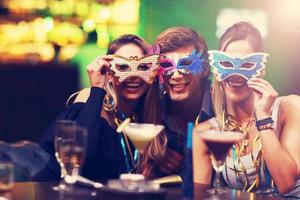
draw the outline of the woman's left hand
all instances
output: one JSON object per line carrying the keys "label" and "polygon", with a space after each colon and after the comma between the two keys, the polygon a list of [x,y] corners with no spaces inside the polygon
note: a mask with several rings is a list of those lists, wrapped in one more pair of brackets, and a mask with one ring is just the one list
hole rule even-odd
{"label": "woman's left hand", "polygon": [[271,108],[274,102],[278,95],[277,91],[275,90],[269,82],[263,79],[259,78],[252,78],[251,80],[247,82],[248,86],[254,90],[254,106],[257,120],[262,119],[267,117],[270,116],[271,112]]}

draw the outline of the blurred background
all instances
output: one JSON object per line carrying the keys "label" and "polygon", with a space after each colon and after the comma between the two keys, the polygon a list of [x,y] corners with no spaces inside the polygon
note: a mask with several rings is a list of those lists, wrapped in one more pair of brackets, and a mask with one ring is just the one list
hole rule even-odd
{"label": "blurred background", "polygon": [[210,49],[216,49],[219,37],[227,27],[240,20],[250,21],[261,31],[265,42],[265,51],[270,54],[268,58],[266,79],[276,88],[280,95],[300,94],[300,61],[299,57],[300,47],[300,0],[194,0],[174,0],[170,1],[160,0],[0,0],[0,139],[9,142],[25,139],[37,141],[58,113],[65,108],[66,99],[76,91],[89,85],[85,67],[98,55],[105,54],[108,43],[120,35],[128,33],[138,34],[151,44],[160,32],[171,26],[188,26],[194,28],[206,38]]}

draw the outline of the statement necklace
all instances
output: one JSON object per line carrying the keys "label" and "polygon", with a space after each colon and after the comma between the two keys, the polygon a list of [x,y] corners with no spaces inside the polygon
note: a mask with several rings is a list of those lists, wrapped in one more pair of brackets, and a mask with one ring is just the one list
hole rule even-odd
{"label": "statement necklace", "polygon": [[[244,139],[240,145],[233,145],[232,150],[233,168],[230,170],[234,170],[237,183],[241,184],[244,191],[251,192],[255,190],[259,185],[261,179],[260,170],[262,163],[262,145],[260,140],[259,135],[256,135],[252,143],[252,147],[257,143],[259,147],[258,152],[256,159],[251,148],[251,152],[250,152],[252,163],[256,170],[257,175],[255,179],[251,184],[246,170],[247,170],[240,158],[245,155],[246,155],[250,144],[249,141],[249,131],[252,125],[255,121],[254,116],[254,112],[252,112],[251,116],[245,128],[241,127],[241,126],[233,116],[224,111],[223,110],[221,130],[238,131],[244,134]],[[226,174],[228,182],[230,180],[228,176],[226,162],[225,164]],[[245,181],[243,181],[241,174],[243,174],[245,178]]]}

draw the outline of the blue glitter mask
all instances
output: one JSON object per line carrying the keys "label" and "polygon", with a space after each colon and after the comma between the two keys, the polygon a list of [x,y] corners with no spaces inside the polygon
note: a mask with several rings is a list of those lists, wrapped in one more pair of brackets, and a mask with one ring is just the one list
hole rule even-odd
{"label": "blue glitter mask", "polygon": [[213,73],[217,74],[216,75],[216,79],[219,81],[222,81],[233,75],[238,75],[246,79],[247,80],[249,80],[260,75],[262,70],[265,68],[266,58],[269,54],[261,52],[254,53],[239,57],[234,57],[227,54],[221,51],[213,50],[209,51],[208,50],[210,63]]}
{"label": "blue glitter mask", "polygon": [[201,58],[202,55],[201,52],[197,53],[195,52],[197,51],[193,50],[192,54],[185,58],[181,58],[177,63],[176,69],[185,69],[191,72],[192,73],[202,73],[204,67],[203,64],[204,60],[205,62],[205,57]]}
{"label": "blue glitter mask", "polygon": [[[202,54],[201,52],[197,53],[195,52],[197,51],[193,50],[192,54],[188,55],[189,56],[182,58],[177,59],[179,60],[173,60],[166,57],[167,58],[162,58],[160,63],[162,70],[163,75],[166,76],[171,76],[174,72],[176,70],[183,74],[200,73],[202,73],[204,68],[204,63],[206,59]],[[176,65],[174,64],[177,63]]]}

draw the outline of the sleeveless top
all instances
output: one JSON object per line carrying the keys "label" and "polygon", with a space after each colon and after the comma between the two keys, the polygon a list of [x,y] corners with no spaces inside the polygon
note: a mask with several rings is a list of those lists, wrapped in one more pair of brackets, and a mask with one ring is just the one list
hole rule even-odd
{"label": "sleeveless top", "polygon": [[[244,183],[248,182],[248,186],[252,185],[256,178],[258,173],[260,174],[259,185],[255,191],[256,193],[269,194],[276,196],[292,199],[300,199],[300,177],[297,181],[294,189],[290,192],[284,195],[280,194],[276,187],[272,182],[271,177],[269,173],[266,165],[263,159],[259,169],[257,170],[253,162],[253,157],[255,161],[258,155],[258,151],[254,151],[252,159],[251,154],[248,154],[240,157],[240,161],[243,165],[245,173],[246,171],[247,177],[244,173],[240,173],[238,178],[235,171],[242,171],[242,166],[238,165],[234,165],[234,158],[227,156],[223,171],[222,172],[222,176],[224,180],[228,187],[240,190],[243,190]],[[277,124],[280,104],[282,97],[277,98],[272,107],[272,118],[274,121],[275,132],[278,137],[279,135]],[[214,129],[220,127],[215,117],[209,120],[209,122]]]}

